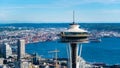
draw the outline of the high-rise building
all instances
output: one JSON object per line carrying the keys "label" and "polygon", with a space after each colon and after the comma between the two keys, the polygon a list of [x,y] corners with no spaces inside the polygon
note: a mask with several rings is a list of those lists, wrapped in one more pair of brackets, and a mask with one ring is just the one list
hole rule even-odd
{"label": "high-rise building", "polygon": [[17,53],[18,55],[17,59],[19,60],[25,57],[25,40],[23,39],[19,39],[17,43],[18,48],[17,52],[19,53]]}
{"label": "high-rise building", "polygon": [[31,63],[26,60],[23,59],[15,62],[14,61],[15,67],[16,68],[31,68]]}
{"label": "high-rise building", "polygon": [[4,58],[9,58],[7,57],[12,56],[12,50],[9,44],[8,43],[4,43],[2,47],[2,51],[1,51]]}
{"label": "high-rise building", "polygon": [[33,63],[34,65],[38,65],[39,63],[39,58],[37,53],[33,54]]}

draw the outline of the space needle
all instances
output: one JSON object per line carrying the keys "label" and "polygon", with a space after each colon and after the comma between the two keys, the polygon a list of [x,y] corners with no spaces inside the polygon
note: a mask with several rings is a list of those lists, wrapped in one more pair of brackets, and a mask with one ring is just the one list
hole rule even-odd
{"label": "space needle", "polygon": [[64,43],[69,43],[70,45],[69,44],[70,48],[70,56],[71,60],[70,58],[71,62],[70,61],[71,65],[70,68],[80,68],[76,66],[79,66],[77,64],[78,50],[78,44],[87,43],[88,41],[88,35],[89,37],[88,31],[87,31],[83,29],[79,28],[79,24],[75,23],[74,15],[75,15],[73,10],[73,21],[70,25],[70,26],[71,27],[66,30],[62,31],[60,37],[61,35],[61,42]]}

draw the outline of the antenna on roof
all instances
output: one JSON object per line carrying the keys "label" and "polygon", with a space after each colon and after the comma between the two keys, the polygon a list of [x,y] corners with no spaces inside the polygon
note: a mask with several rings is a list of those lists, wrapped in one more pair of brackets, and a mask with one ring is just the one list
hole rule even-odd
{"label": "antenna on roof", "polygon": [[73,24],[75,24],[75,13],[73,9]]}

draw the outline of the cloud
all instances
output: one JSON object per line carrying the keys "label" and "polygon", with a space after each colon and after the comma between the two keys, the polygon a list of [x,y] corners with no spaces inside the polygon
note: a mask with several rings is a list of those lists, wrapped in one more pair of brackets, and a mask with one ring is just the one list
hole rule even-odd
{"label": "cloud", "polygon": [[66,6],[69,7],[73,6],[86,4],[86,5],[90,3],[94,3],[105,4],[120,4],[120,0],[59,0],[54,3],[55,4],[66,7]]}
{"label": "cloud", "polygon": [[39,5],[40,2],[39,0],[39,3],[33,4],[29,3],[25,3],[21,4],[23,3],[19,4],[12,4],[12,6],[9,2],[6,6],[6,4],[1,6],[0,8],[5,9],[20,9],[29,8],[27,9],[34,8],[39,8],[37,9],[41,8],[48,9],[46,8],[50,9],[48,8],[53,9],[58,9],[62,8],[60,9],[67,8],[75,8],[73,7],[80,5],[84,5],[82,6],[92,3],[106,4],[120,4],[120,0],[52,0],[52,2],[47,4],[46,3],[40,4]]}
{"label": "cloud", "polygon": [[83,0],[80,2],[85,3],[95,3],[108,4],[112,4],[119,3],[120,5],[120,0]]}
{"label": "cloud", "polygon": [[[75,14],[78,15],[76,19],[76,21],[83,21],[87,22],[100,21],[120,21],[120,12],[119,8],[120,0],[56,0],[49,4],[32,4],[30,3],[22,5],[23,4],[19,5],[4,5],[0,6],[0,20],[9,20],[26,21],[71,21],[72,19],[72,10],[75,9],[78,13]],[[107,6],[105,5],[102,4],[107,4]],[[82,7],[83,9],[79,8]],[[97,4],[99,3],[100,5]],[[94,4],[96,5],[91,5]],[[117,5],[112,5],[115,4]],[[102,5],[104,6],[101,6]],[[119,7],[116,7],[117,6]]]}
{"label": "cloud", "polygon": [[42,9],[45,8],[43,9],[52,8],[62,8],[60,7],[54,6],[42,5],[28,5],[24,6],[6,6],[0,7],[0,9]]}
{"label": "cloud", "polygon": [[109,10],[108,9],[104,10],[95,10],[85,11],[81,11],[81,13],[79,13],[79,18],[78,16],[79,19],[77,20],[84,22],[120,22],[120,16],[119,18],[120,14],[120,10],[115,10],[117,9],[113,10]]}

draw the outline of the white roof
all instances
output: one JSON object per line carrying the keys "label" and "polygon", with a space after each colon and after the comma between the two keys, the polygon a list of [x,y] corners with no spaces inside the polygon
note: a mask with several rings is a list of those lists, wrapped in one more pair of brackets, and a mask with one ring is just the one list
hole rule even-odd
{"label": "white roof", "polygon": [[79,28],[79,25],[75,25],[77,24],[73,25],[75,24],[71,25],[69,29],[64,31],[65,32],[88,32],[86,30],[82,29]]}

